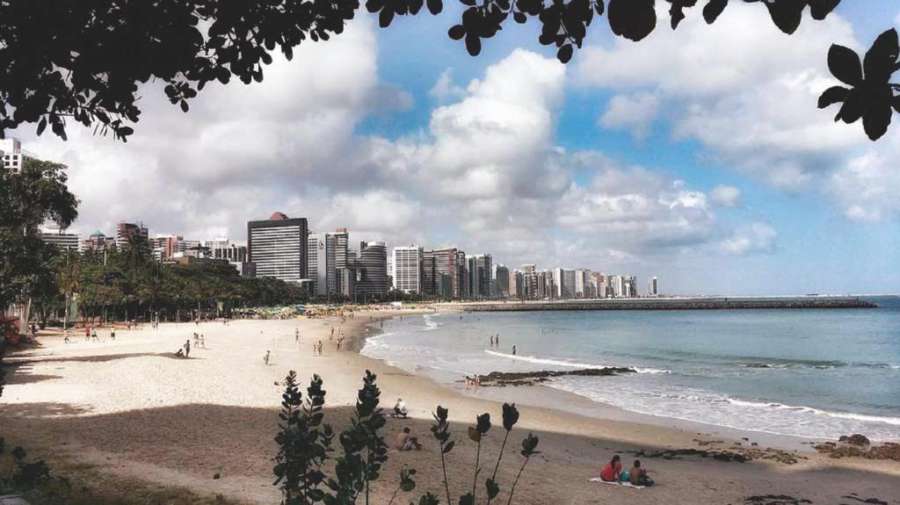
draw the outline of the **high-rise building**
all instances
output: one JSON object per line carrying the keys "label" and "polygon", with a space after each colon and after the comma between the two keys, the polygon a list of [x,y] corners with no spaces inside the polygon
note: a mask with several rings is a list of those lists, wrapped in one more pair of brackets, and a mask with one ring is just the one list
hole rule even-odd
{"label": "high-rise building", "polygon": [[423,279],[424,275],[423,268],[423,248],[416,246],[407,246],[403,247],[394,247],[392,257],[392,276],[394,289],[409,294],[422,294]]}
{"label": "high-rise building", "polygon": [[69,250],[70,251],[79,251],[80,247],[79,240],[79,235],[75,233],[66,233],[61,229],[57,227],[56,228],[44,227],[40,232],[40,237],[43,242],[54,245],[61,251]]}
{"label": "high-rise building", "polygon": [[468,267],[465,252],[460,250],[457,253],[457,277],[456,281],[457,285],[457,295],[454,297],[461,298],[465,298],[471,296],[472,290],[471,292],[470,280],[468,272]]}
{"label": "high-rise building", "polygon": [[24,161],[24,155],[22,151],[20,142],[14,138],[8,138],[6,139],[0,139],[0,162],[3,168],[8,170],[13,173],[19,173],[22,169]]}
{"label": "high-rise building", "polygon": [[340,294],[349,297],[353,294],[352,288],[349,292],[344,289],[350,285],[342,281],[344,275],[343,271],[346,270],[352,271],[346,275],[353,275],[354,277],[352,255],[349,246],[349,234],[346,228],[342,228],[330,233],[327,233],[325,237],[326,245],[325,249],[326,255],[326,282],[328,292],[332,294]]}
{"label": "high-rise building", "polygon": [[524,288],[524,273],[518,270],[509,273],[509,278],[508,297],[519,299],[525,299]]}
{"label": "high-rise building", "polygon": [[654,276],[648,283],[648,296],[654,297],[659,296],[658,286],[658,282],[657,277]]}
{"label": "high-rise building", "polygon": [[389,286],[387,280],[387,250],[384,242],[361,242],[358,257],[356,261],[356,281],[354,292],[358,300],[365,301],[373,297],[382,297],[387,294]]}
{"label": "high-rise building", "polygon": [[149,240],[151,248],[154,258],[160,261],[166,261],[172,259],[178,250],[178,244],[184,237],[173,235],[157,235],[157,236]]}
{"label": "high-rise building", "polygon": [[[312,282],[312,292],[317,296],[326,296],[329,294],[328,287],[328,278],[329,271],[327,265],[326,238],[326,234],[322,233],[310,233],[308,237],[307,252],[307,276]],[[334,280],[335,272],[331,272],[332,284],[336,287]],[[331,294],[337,293],[333,290]]]}
{"label": "high-rise building", "polygon": [[448,248],[439,250],[425,251],[423,254],[423,262],[428,263],[433,263],[433,268],[430,280],[426,269],[426,287],[428,287],[427,282],[431,282],[429,293],[439,297],[448,298],[460,298],[461,294],[461,279],[459,262],[460,252],[464,260],[465,254],[455,248]]}
{"label": "high-rise building", "polygon": [[202,244],[210,258],[217,259],[222,259],[226,260],[230,263],[242,263],[247,261],[247,245],[223,238],[214,240],[206,241]]}
{"label": "high-rise building", "polygon": [[273,277],[286,281],[299,283],[301,279],[307,279],[307,243],[308,231],[306,218],[288,218],[284,213],[276,212],[267,220],[253,221],[248,222],[248,260],[254,264],[257,277]]}
{"label": "high-rise building", "polygon": [[492,257],[488,254],[469,256],[468,261],[467,276],[468,280],[467,284],[469,297],[478,299],[491,297]]}
{"label": "high-rise building", "polygon": [[121,222],[117,224],[116,237],[116,246],[120,249],[126,248],[133,239],[141,239],[149,242],[149,237],[148,228],[141,223],[133,223]]}
{"label": "high-rise building", "polygon": [[491,294],[493,298],[507,298],[510,296],[511,290],[510,286],[512,278],[510,271],[505,265],[496,264],[493,268],[494,271],[492,276],[493,278],[492,286],[493,290]]}
{"label": "high-rise building", "polygon": [[422,259],[421,293],[425,295],[432,296],[437,295],[436,289],[435,256],[428,252],[423,252]]}

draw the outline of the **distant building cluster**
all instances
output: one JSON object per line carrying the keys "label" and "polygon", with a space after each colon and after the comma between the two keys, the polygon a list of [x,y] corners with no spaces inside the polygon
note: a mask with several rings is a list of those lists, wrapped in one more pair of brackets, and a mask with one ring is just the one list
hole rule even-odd
{"label": "distant building cluster", "polygon": [[[332,232],[310,232],[306,218],[291,218],[276,211],[267,219],[247,222],[247,242],[233,241],[226,238],[202,241],[186,239],[180,235],[150,234],[148,228],[141,223],[120,222],[116,227],[115,236],[108,236],[98,230],[82,240],[79,235],[50,227],[42,229],[42,239],[63,249],[97,253],[130,247],[138,241],[145,243],[156,261],[171,263],[186,263],[215,260],[230,263],[242,275],[250,277],[270,277],[304,286],[310,295],[327,299],[347,299],[361,302],[382,299],[391,291],[426,298],[454,300],[478,300],[495,299],[538,300],[594,298],[630,298],[640,296],[637,278],[632,275],[610,275],[585,269],[552,268],[539,270],[534,264],[526,264],[515,270],[495,262],[490,253],[471,254],[454,247],[429,250],[417,245],[400,246],[389,249],[382,241],[351,241],[349,230],[343,227]],[[654,277],[648,283],[644,296],[659,296],[658,280]]]}

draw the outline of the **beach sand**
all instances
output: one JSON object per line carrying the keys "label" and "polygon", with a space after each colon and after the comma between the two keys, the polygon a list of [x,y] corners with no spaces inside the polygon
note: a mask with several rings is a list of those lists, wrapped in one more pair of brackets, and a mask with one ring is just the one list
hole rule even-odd
{"label": "beach sand", "polygon": [[[281,500],[272,475],[281,382],[289,370],[296,370],[304,384],[314,373],[322,376],[327,393],[327,421],[340,430],[347,422],[365,369],[376,372],[385,410],[402,396],[410,410],[411,420],[389,419],[385,432],[389,441],[407,425],[424,445],[423,451],[389,452],[390,460],[374,490],[377,503],[387,503],[403,465],[418,469],[416,491],[397,499],[406,504],[428,490],[443,497],[439,453],[429,431],[432,410],[439,404],[449,408],[456,448],[448,456],[453,501],[471,489],[475,446],[464,433],[477,414],[489,412],[495,424],[483,445],[478,494],[484,495],[484,479],[493,466],[502,437],[500,402],[475,397],[356,354],[361,339],[377,330],[377,319],[399,313],[372,312],[349,319],[243,320],[224,325],[220,322],[163,324],[157,329],[118,330],[115,342],[101,329],[101,342],[86,342],[82,334],[66,345],[60,336],[40,336],[40,346],[6,357],[16,366],[0,401],[0,431],[9,444],[28,446],[34,455],[91,464],[105,474],[188,488],[200,494],[221,495],[246,503],[275,504]],[[694,456],[677,459],[641,458],[658,485],[641,490],[591,483],[603,463],[618,452],[629,466],[635,450],[687,449],[749,450],[755,434],[745,434],[750,440],[721,438],[683,427],[667,427],[628,420],[588,417],[549,408],[520,406],[521,418],[510,439],[498,478],[503,491],[497,503],[506,503],[506,493],[522,460],[518,453],[520,441],[529,431],[539,436],[541,454],[532,459],[516,492],[515,504],[632,503],[636,504],[691,503],[739,504],[753,495],[788,495],[827,504],[850,503],[841,497],[877,498],[891,504],[900,504],[900,462],[832,458],[804,451],[796,465],[760,459],[744,464]],[[196,331],[205,335],[206,349],[192,346],[190,359],[177,359],[172,353]],[[332,327],[346,337],[342,352],[328,336]],[[314,356],[313,343],[323,340],[324,356]],[[301,330],[301,343],[294,343],[295,328]],[[272,351],[269,365],[262,361],[267,350]],[[510,396],[521,397],[529,393],[520,389]],[[489,396],[502,398],[502,391],[494,390]]]}

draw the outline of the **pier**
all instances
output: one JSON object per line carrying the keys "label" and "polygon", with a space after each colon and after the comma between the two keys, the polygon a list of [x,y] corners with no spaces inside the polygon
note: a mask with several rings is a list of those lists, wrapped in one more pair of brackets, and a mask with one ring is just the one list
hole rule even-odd
{"label": "pier", "polygon": [[442,304],[447,308],[471,312],[528,311],[573,310],[739,310],[782,309],[854,309],[877,308],[877,304],[856,296],[799,296],[797,297],[717,297],[595,299],[549,301],[497,301],[454,304]]}

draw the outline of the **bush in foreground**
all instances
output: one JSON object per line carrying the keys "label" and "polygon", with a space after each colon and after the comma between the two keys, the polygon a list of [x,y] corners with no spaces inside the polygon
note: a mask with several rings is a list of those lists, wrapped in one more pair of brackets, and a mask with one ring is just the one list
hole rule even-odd
{"label": "bush in foreground", "polygon": [[[382,430],[387,422],[379,407],[380,391],[376,383],[376,375],[367,370],[356,403],[350,425],[337,436],[340,450],[334,460],[333,471],[328,475],[325,468],[335,450],[332,446],[335,434],[330,425],[324,423],[323,409],[326,392],[318,375],[313,376],[304,401],[294,370],[285,377],[278,435],[274,437],[279,447],[273,471],[276,478],[273,484],[280,487],[283,505],[306,505],[320,503],[327,505],[351,505],[362,499],[366,505],[370,504],[370,485],[381,477],[381,469],[388,459],[387,445]],[[457,500],[459,505],[489,504],[500,495],[501,487],[496,480],[510,433],[520,417],[514,404],[503,404],[502,426],[505,431],[501,447],[490,475],[483,479],[484,493],[479,493],[482,468],[481,443],[492,427],[490,415],[485,413],[477,417],[475,425],[468,427],[468,438],[477,445],[471,488]],[[443,488],[447,505],[453,504],[450,482],[447,475],[447,455],[456,447],[450,431],[449,410],[437,405],[431,431],[440,449]],[[530,433],[521,442],[522,461],[507,496],[507,505],[512,504],[516,487],[531,457],[537,453],[538,438]],[[415,489],[415,469],[403,467],[401,471],[399,481],[387,505],[392,505],[401,491],[408,493]],[[441,499],[430,492],[419,497],[418,505],[440,505]]]}

